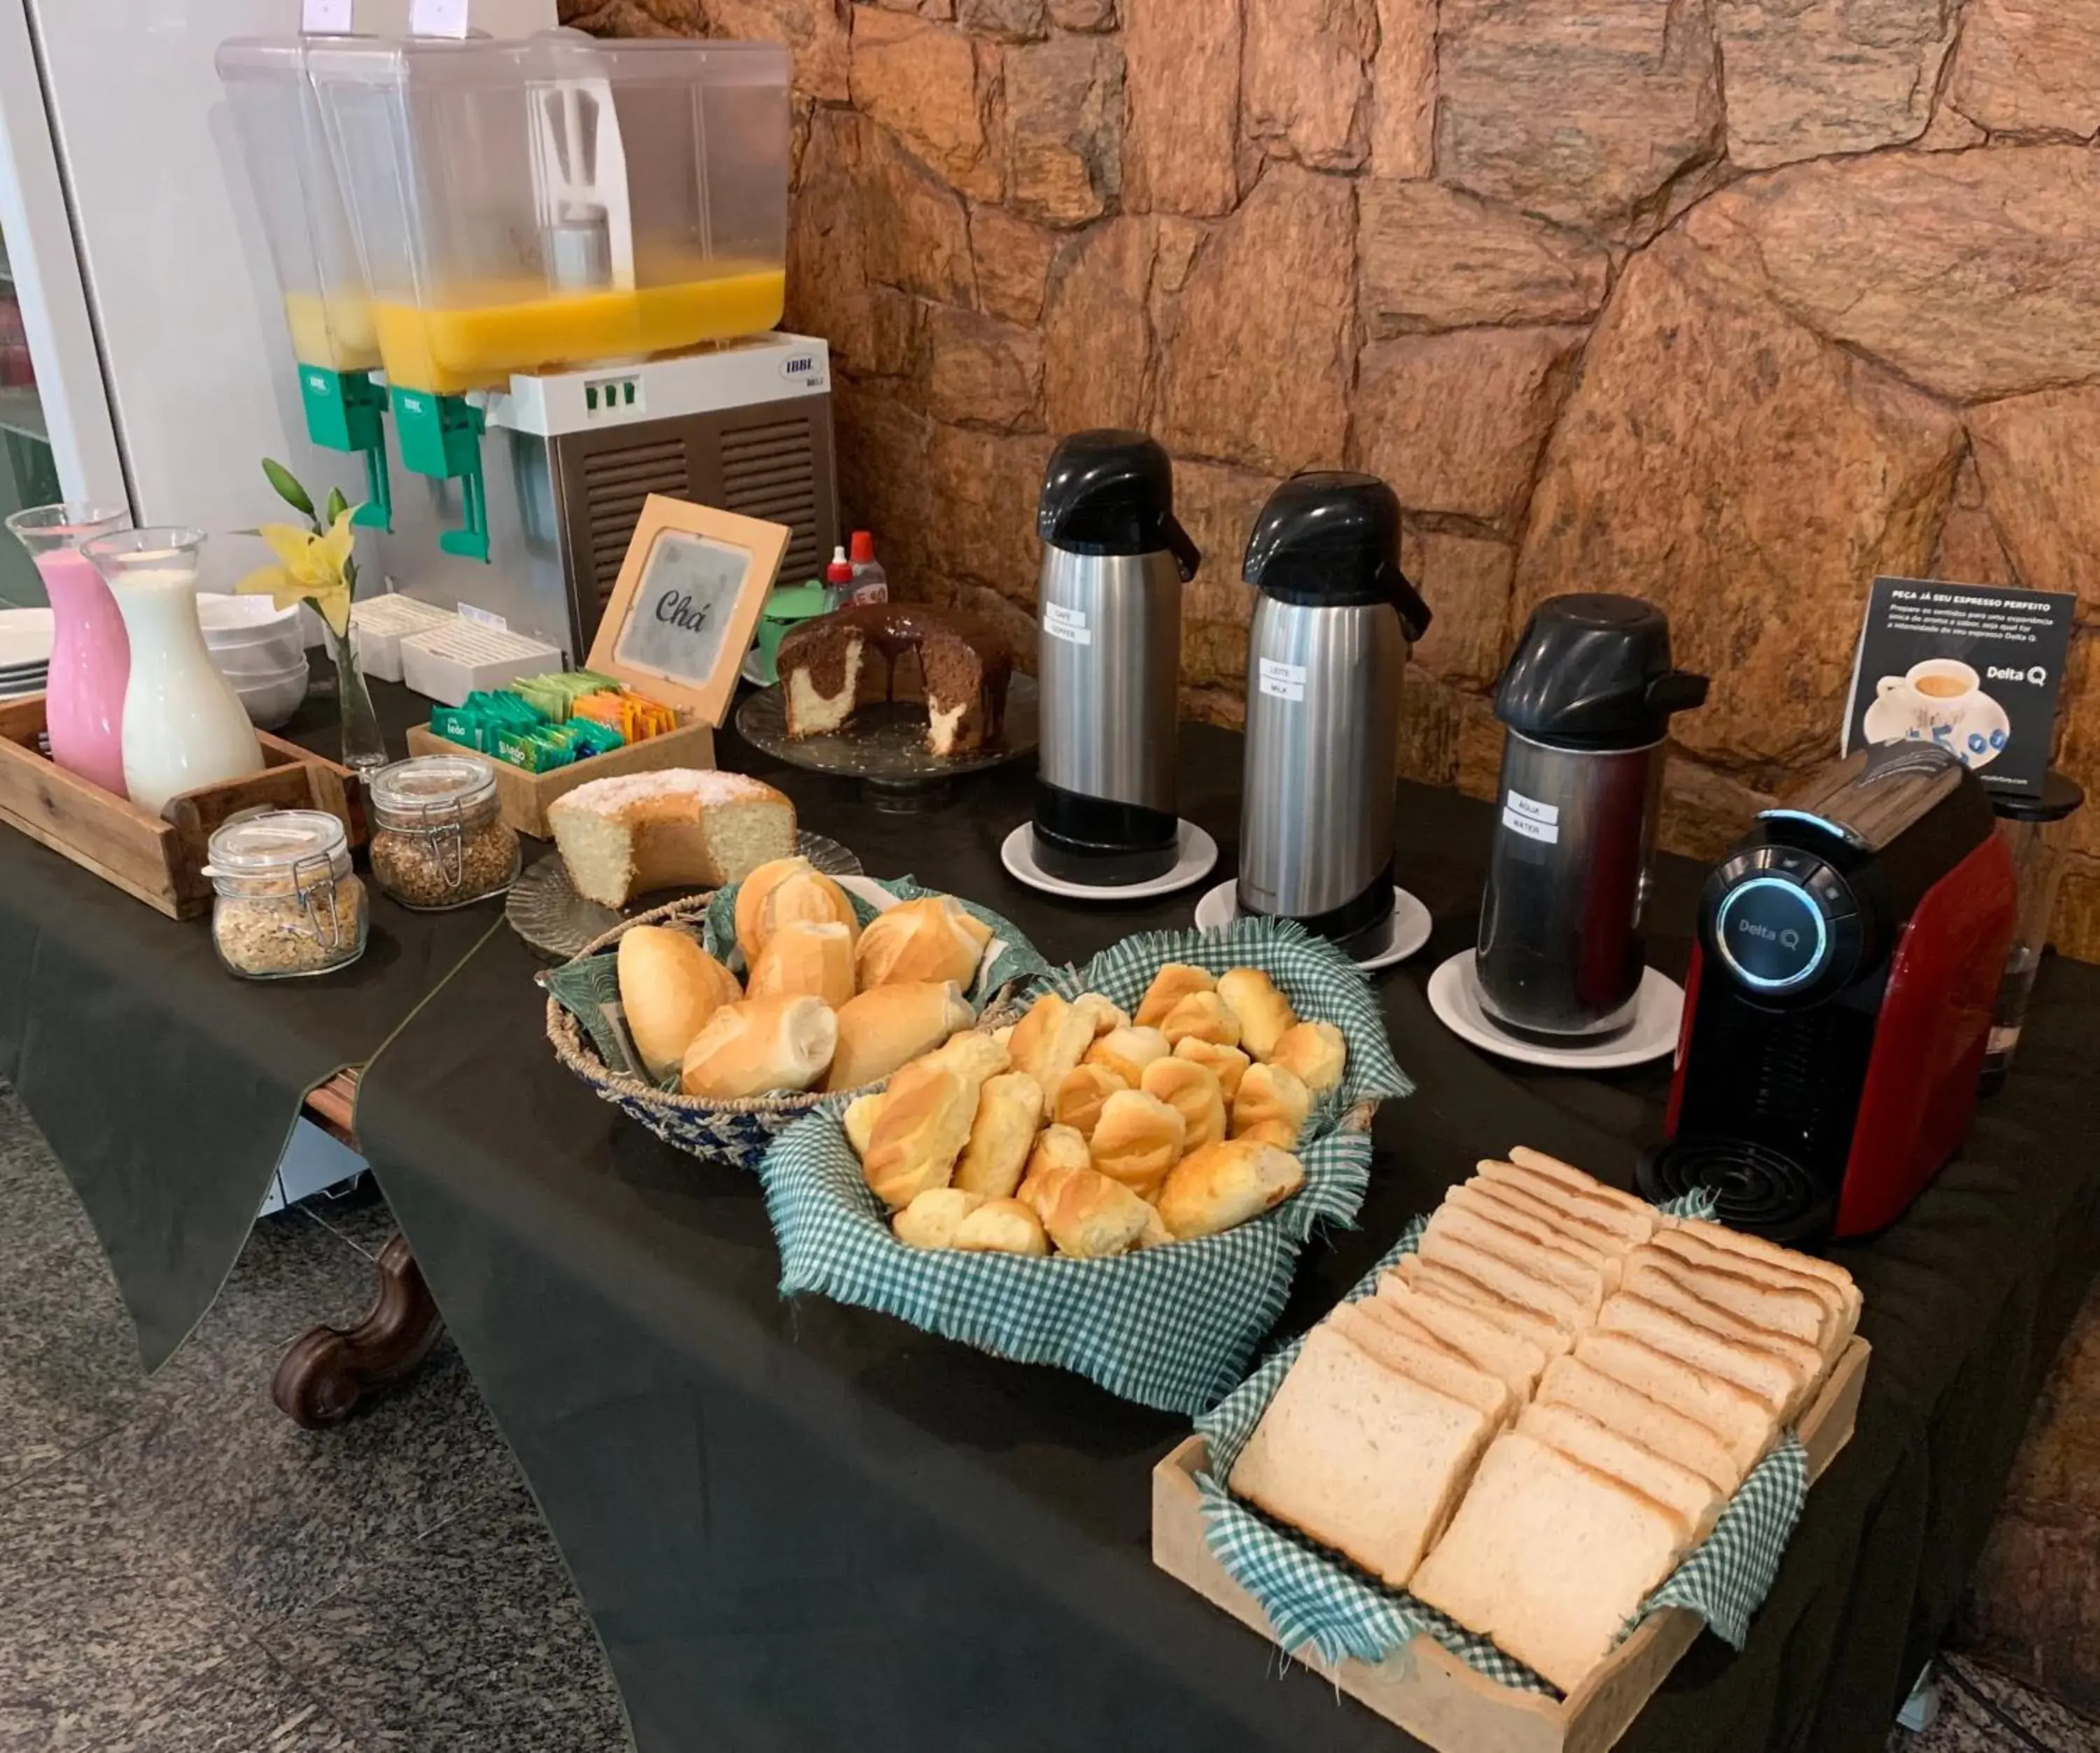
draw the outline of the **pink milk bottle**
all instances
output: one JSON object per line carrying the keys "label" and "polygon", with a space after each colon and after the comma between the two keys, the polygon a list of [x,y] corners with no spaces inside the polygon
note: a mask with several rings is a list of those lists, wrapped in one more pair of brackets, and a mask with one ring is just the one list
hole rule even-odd
{"label": "pink milk bottle", "polygon": [[130,664],[126,628],[108,585],[78,549],[92,536],[129,527],[130,512],[79,503],[60,503],[21,510],[7,518],[5,523],[34,559],[54,613],[54,638],[46,699],[46,729],[53,762],[119,797],[125,796],[121,739],[123,707]]}

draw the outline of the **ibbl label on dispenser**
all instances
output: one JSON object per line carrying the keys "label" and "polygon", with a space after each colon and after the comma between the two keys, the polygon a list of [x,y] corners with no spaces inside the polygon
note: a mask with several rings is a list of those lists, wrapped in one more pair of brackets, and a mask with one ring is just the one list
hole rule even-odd
{"label": "ibbl label on dispenser", "polygon": [[1305,699],[1306,667],[1264,659],[1259,660],[1258,687],[1261,693],[1286,701],[1299,702]]}
{"label": "ibbl label on dispenser", "polygon": [[1043,629],[1055,638],[1077,645],[1086,646],[1092,644],[1092,636],[1087,617],[1083,612],[1052,603],[1045,603],[1043,607]]}
{"label": "ibbl label on dispenser", "polygon": [[1503,827],[1522,836],[1545,844],[1557,844],[1559,807],[1532,799],[1513,789],[1507,793],[1501,819]]}

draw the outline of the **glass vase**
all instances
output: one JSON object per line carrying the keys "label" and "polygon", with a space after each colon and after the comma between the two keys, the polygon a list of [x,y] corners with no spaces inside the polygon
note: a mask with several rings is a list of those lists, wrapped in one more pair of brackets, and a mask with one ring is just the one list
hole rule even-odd
{"label": "glass vase", "polygon": [[354,636],[328,628],[329,649],[337,673],[342,740],[341,763],[366,779],[390,761],[372,698],[356,655]]}

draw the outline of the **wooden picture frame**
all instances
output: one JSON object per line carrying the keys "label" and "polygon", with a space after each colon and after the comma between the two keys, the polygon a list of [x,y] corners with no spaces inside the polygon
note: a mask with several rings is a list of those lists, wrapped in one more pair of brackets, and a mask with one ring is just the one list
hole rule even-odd
{"label": "wooden picture frame", "polygon": [[588,668],[632,686],[636,691],[695,714],[710,726],[720,726],[733,695],[741,665],[792,534],[787,527],[658,494],[647,497],[589,654]]}

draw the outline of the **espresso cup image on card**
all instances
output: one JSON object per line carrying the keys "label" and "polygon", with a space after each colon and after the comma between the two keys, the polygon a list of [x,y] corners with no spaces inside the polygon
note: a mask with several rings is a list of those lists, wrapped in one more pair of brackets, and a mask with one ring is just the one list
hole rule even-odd
{"label": "espresso cup image on card", "polygon": [[1931,740],[1951,749],[1965,766],[1979,769],[1995,759],[2008,744],[2010,726],[2002,706],[1982,691],[1977,671],[1958,660],[1932,657],[1912,666],[1901,676],[1883,676],[1876,685],[1876,700],[1864,715],[1863,728],[1867,741]]}

